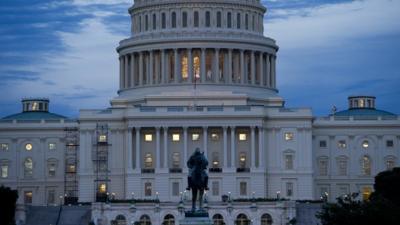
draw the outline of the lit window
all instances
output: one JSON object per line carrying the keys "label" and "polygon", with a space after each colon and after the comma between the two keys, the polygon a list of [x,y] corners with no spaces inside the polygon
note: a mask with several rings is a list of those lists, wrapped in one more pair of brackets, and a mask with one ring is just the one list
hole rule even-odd
{"label": "lit window", "polygon": [[341,149],[345,149],[347,145],[346,146],[346,141],[345,140],[341,140],[339,141],[338,142],[338,147]]}
{"label": "lit window", "polygon": [[368,156],[364,156],[363,158],[362,165],[363,175],[367,175],[367,176],[371,175],[371,161],[369,157]]}
{"label": "lit window", "polygon": [[144,184],[144,188],[145,196],[147,197],[152,195],[152,184],[151,182],[147,182]]}
{"label": "lit window", "polygon": [[179,186],[179,182],[173,182],[172,185],[172,196],[179,196],[180,189]]}
{"label": "lit window", "polygon": [[182,78],[183,80],[187,80],[188,76],[188,59],[187,54],[185,51],[182,55],[181,60],[181,72]]}
{"label": "lit window", "polygon": [[99,193],[106,193],[107,191],[107,185],[105,183],[101,183],[99,186]]}
{"label": "lit window", "polygon": [[386,143],[386,147],[392,148],[394,145],[394,144],[393,140],[387,140]]}
{"label": "lit window", "polygon": [[152,142],[153,138],[153,135],[151,134],[145,134],[145,141],[148,142]]}
{"label": "lit window", "polygon": [[286,132],[284,135],[285,140],[288,141],[293,140],[294,136],[293,133],[289,132]]}
{"label": "lit window", "polygon": [[173,160],[172,164],[173,168],[180,168],[180,153],[176,152],[174,152],[172,158],[172,162]]}
{"label": "lit window", "polygon": [[247,139],[247,134],[245,133],[240,133],[239,136],[239,141],[246,141]]}
{"label": "lit window", "polygon": [[180,134],[172,134],[172,141],[177,142],[181,141],[180,140]]}
{"label": "lit window", "polygon": [[193,60],[193,65],[194,77],[196,80],[200,79],[200,58],[198,54],[200,53],[196,52],[194,57]]}
{"label": "lit window", "polygon": [[372,188],[370,187],[364,187],[362,190],[362,197],[364,201],[369,200],[369,198],[372,192]]}
{"label": "lit window", "polygon": [[219,135],[216,133],[212,133],[211,135],[211,139],[214,141],[218,141],[219,139]]}
{"label": "lit window", "polygon": [[25,149],[28,151],[31,151],[33,147],[32,144],[29,143],[25,145]]}
{"label": "lit window", "polygon": [[362,142],[362,146],[365,150],[366,149],[369,147],[369,142],[366,140]]}
{"label": "lit window", "polygon": [[5,143],[1,143],[0,145],[0,149],[3,151],[8,151],[9,149],[9,145]]}
{"label": "lit window", "polygon": [[38,111],[39,110],[39,106],[38,102],[33,102],[32,105],[32,111]]}
{"label": "lit window", "polygon": [[287,183],[286,184],[286,193],[287,197],[292,197],[293,195],[293,183],[289,182]]}
{"label": "lit window", "polygon": [[54,143],[49,143],[48,146],[49,150],[56,150],[56,144]]}
{"label": "lit window", "polygon": [[103,134],[104,135],[99,135],[98,140],[98,142],[105,143],[103,142],[107,142],[107,136]]}
{"label": "lit window", "polygon": [[67,167],[67,172],[74,173],[76,172],[76,166],[73,164],[69,164]]}
{"label": "lit window", "polygon": [[247,194],[247,182],[240,182],[240,195],[242,196],[246,196]]}
{"label": "lit window", "polygon": [[359,106],[360,108],[364,108],[365,106],[365,100],[363,99],[362,98],[359,102]]}
{"label": "lit window", "polygon": [[2,165],[1,168],[1,178],[7,178],[8,176],[9,166],[7,165]]}
{"label": "lit window", "polygon": [[242,152],[241,154],[240,152],[239,159],[239,164],[240,168],[245,168],[246,166],[246,154]]}
{"label": "lit window", "polygon": [[319,142],[319,147],[322,148],[326,148],[327,146],[327,142],[324,140],[323,140]]}
{"label": "lit window", "polygon": [[32,191],[25,191],[24,194],[24,203],[27,204],[32,204],[32,201],[33,195]]}
{"label": "lit window", "polygon": [[150,153],[146,153],[145,156],[145,168],[152,168],[153,166],[153,161],[152,154]]}
{"label": "lit window", "polygon": [[24,176],[27,177],[31,177],[33,174],[33,162],[31,158],[26,158],[24,162]]}
{"label": "lit window", "polygon": [[199,141],[200,137],[201,136],[197,133],[193,133],[192,136],[192,141]]}

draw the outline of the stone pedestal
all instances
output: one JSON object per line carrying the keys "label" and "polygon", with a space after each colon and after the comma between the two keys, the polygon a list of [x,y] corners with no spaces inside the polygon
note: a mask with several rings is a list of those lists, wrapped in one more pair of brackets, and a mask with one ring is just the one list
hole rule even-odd
{"label": "stone pedestal", "polygon": [[185,218],[178,223],[181,225],[212,225],[213,223],[211,219],[210,220],[209,215],[207,212],[203,211],[199,211],[195,212],[185,212]]}

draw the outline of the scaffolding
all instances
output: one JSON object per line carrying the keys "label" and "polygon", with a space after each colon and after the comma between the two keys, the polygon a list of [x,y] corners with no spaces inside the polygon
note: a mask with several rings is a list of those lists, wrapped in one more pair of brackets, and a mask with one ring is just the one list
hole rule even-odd
{"label": "scaffolding", "polygon": [[79,140],[79,132],[78,128],[74,127],[74,128],[64,128],[65,134],[65,142],[66,146],[65,157],[65,166],[64,189],[64,202],[67,206],[67,204],[76,204],[78,201],[78,182],[77,169],[78,159],[77,154],[78,156]]}
{"label": "scaffolding", "polygon": [[108,124],[97,124],[96,127],[96,137],[95,135],[96,140],[94,146],[92,154],[92,158],[94,163],[94,170],[96,177],[95,182],[96,192],[95,190],[96,196],[96,202],[103,202],[107,201],[108,197],[108,186],[110,181],[109,179],[108,156],[108,152],[110,144],[108,143],[109,133]]}

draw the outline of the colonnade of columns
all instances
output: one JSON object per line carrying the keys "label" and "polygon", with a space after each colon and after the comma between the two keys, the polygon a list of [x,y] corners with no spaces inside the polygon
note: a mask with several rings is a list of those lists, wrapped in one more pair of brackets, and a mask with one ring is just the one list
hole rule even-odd
{"label": "colonnade of columns", "polygon": [[[222,151],[219,149],[216,150],[223,155],[218,158],[219,164],[218,168],[229,169],[235,169],[241,166],[236,164],[240,161],[239,156],[239,152],[246,152],[246,160],[246,167],[252,169],[265,168],[265,152],[264,148],[265,144],[264,128],[253,126],[247,128],[231,126],[224,126],[220,128],[213,128],[211,133],[208,126],[203,127],[183,127],[179,128],[173,127],[157,127],[153,128],[145,127],[138,127],[127,129],[127,169],[133,171],[140,172],[142,168],[141,164],[145,159],[145,153],[154,149],[147,149],[142,146],[142,140],[146,134],[155,134],[155,148],[155,164],[152,165],[156,171],[162,169],[167,169],[171,167],[169,163],[169,158],[173,152],[179,152],[181,157],[180,162],[181,168],[185,168],[186,162],[189,157],[189,134],[195,133],[199,135],[202,134],[195,146],[199,147],[209,159],[209,168],[213,166],[211,161],[213,160],[209,151],[217,151],[213,148],[209,149],[208,145],[212,133],[215,133],[215,129],[220,130],[216,133],[223,135],[220,141],[222,144]],[[182,141],[183,145],[181,149],[172,148],[169,139],[174,133],[179,133],[183,137]],[[246,140],[250,149],[241,149],[237,146],[240,138],[239,134],[246,134]],[[228,155],[231,158],[228,160]]]}
{"label": "colonnade of columns", "polygon": [[276,88],[276,56],[265,52],[239,49],[210,49],[206,48],[196,49],[178,49],[167,49],[136,52],[124,55],[120,57],[120,89],[127,89],[136,87],[167,84],[174,83],[214,83],[231,84],[254,85],[272,88]]}

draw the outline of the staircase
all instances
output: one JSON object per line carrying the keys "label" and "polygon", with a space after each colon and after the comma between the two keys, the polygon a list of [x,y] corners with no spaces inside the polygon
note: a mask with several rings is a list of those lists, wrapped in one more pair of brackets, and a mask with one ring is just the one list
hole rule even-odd
{"label": "staircase", "polygon": [[[31,206],[27,208],[26,221],[26,225],[88,225],[91,219],[91,206],[63,206],[58,220],[59,212],[60,209],[59,206]],[[59,223],[57,224],[57,218]]]}

